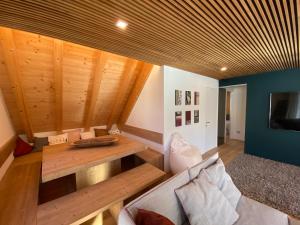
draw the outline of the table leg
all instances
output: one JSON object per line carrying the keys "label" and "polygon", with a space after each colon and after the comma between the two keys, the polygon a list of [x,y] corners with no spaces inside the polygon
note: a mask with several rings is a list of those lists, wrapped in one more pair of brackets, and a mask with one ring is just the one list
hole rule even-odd
{"label": "table leg", "polygon": [[[90,186],[110,178],[111,177],[121,172],[121,159],[110,162],[104,163],[94,167],[92,167],[88,169],[80,171],[76,173],[76,184],[77,190],[79,190],[85,187]],[[83,223],[83,225],[103,225],[103,213],[99,213],[97,216]]]}
{"label": "table leg", "polygon": [[85,170],[80,171],[76,173],[76,182],[77,190],[79,190],[85,187],[90,186],[97,183],[105,180],[121,172],[121,160],[115,160],[115,161],[104,163],[94,167],[89,168]]}
{"label": "table leg", "polygon": [[123,202],[124,201],[120,202],[116,204],[109,208],[109,210],[116,223],[118,222],[118,217],[120,213],[120,212],[124,205]]}

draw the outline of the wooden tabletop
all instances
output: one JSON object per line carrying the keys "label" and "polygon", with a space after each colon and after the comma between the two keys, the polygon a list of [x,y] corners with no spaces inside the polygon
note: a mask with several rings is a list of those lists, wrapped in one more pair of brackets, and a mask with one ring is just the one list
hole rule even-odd
{"label": "wooden tabletop", "polygon": [[111,146],[107,146],[88,148],[75,148],[68,144],[63,144],[48,146],[44,147],[43,151],[42,162],[42,182],[45,182],[68,175],[79,171],[85,169],[107,162],[122,158],[126,156],[134,154],[146,150],[146,145],[123,136],[116,136],[119,138],[119,142]]}

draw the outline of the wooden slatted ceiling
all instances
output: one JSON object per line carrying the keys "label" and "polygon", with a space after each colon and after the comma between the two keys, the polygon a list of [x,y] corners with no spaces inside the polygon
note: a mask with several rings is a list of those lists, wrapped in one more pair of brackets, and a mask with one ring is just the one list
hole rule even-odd
{"label": "wooden slatted ceiling", "polygon": [[27,32],[0,27],[0,85],[14,125],[18,133],[25,132],[31,137],[33,132],[56,131],[83,127],[87,130],[92,126],[106,125],[118,122],[127,101],[139,76],[144,76],[141,70],[143,66],[150,64],[125,57],[60,40]]}
{"label": "wooden slatted ceiling", "polygon": [[[168,65],[220,79],[242,75],[299,67],[299,0],[184,0],[122,1],[81,1],[77,0],[55,1],[32,0],[20,1],[10,1],[2,0],[0,4],[0,25],[29,31],[54,37],[149,62],[161,65]],[[125,20],[130,24],[126,30],[119,30],[113,24],[120,18]],[[229,67],[226,72],[219,71],[222,66]]]}

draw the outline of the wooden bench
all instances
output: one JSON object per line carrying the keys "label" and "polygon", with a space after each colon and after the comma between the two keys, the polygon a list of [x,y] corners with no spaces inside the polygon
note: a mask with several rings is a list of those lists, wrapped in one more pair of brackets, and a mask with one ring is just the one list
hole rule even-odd
{"label": "wooden bench", "polygon": [[0,183],[0,224],[13,225],[35,225],[38,206],[38,194],[40,177],[41,161],[41,152],[37,152],[24,156],[16,158],[12,163],[6,172]]}
{"label": "wooden bench", "polygon": [[43,204],[38,207],[37,222],[38,225],[60,225],[79,224],[84,222],[119,203],[161,180],[164,177],[165,173],[157,168],[147,163],[113,177],[109,179],[91,186],[82,189],[78,191],[54,200]]}

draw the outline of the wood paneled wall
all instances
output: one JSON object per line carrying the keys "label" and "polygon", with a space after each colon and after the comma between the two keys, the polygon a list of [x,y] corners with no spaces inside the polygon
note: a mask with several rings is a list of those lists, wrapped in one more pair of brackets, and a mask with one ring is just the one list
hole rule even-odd
{"label": "wood paneled wall", "polygon": [[121,56],[48,37],[16,30],[0,27],[0,85],[14,125],[18,132],[26,132],[29,137],[36,132],[54,131],[82,127],[87,129],[91,126],[106,125],[116,123],[122,115],[122,110],[125,106],[136,82],[140,75],[144,76],[145,65],[152,68],[151,64]]}

